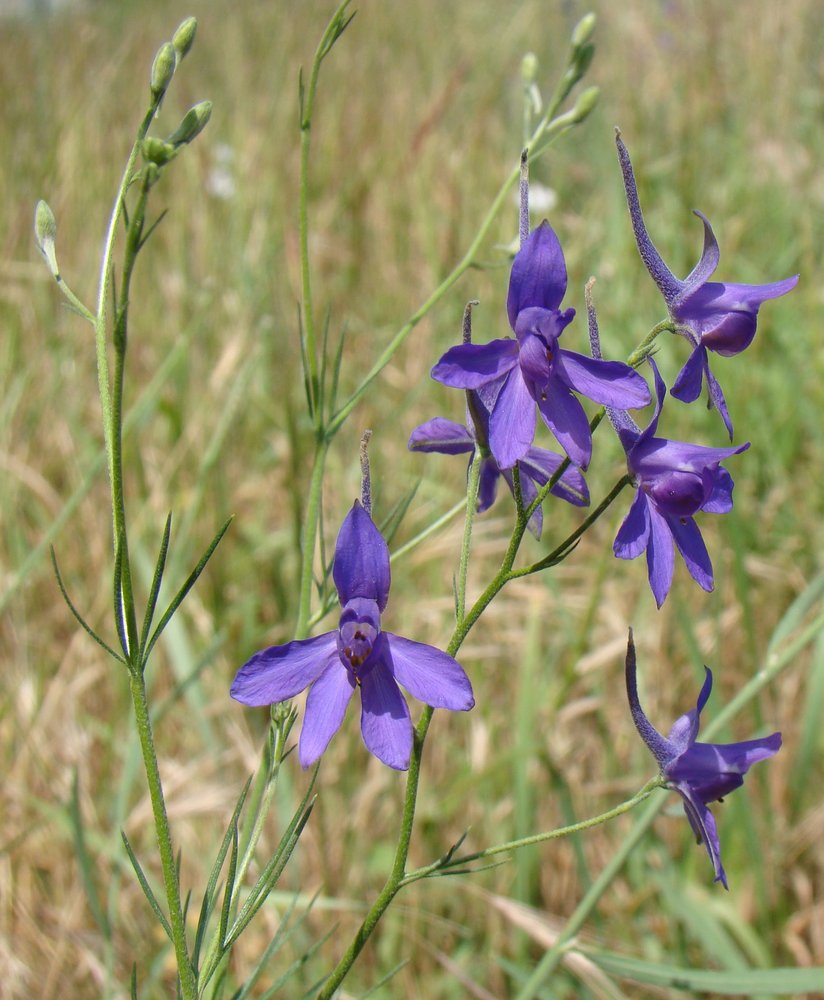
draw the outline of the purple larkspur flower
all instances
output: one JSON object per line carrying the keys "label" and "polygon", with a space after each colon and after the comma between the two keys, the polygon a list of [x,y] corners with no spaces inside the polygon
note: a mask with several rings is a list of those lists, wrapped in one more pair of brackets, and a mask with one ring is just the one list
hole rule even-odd
{"label": "purple larkspur flower", "polygon": [[696,512],[725,513],[732,509],[733,480],[720,462],[749,448],[749,444],[719,449],[655,437],[666,389],[652,357],[647,359],[653,369],[657,402],[655,412],[648,426],[642,432],[626,414],[609,412],[626,453],[628,470],[637,489],[632,505],[615,538],[613,549],[618,558],[633,559],[646,549],[649,581],[659,609],[663,604],[671,585],[674,566],[674,544],[678,548],[692,577],[706,592],[713,589],[713,572],[708,552],[693,516]]}
{"label": "purple larkspur flower", "polygon": [[700,211],[693,212],[704,224],[704,243],[702,256],[690,274],[683,280],[677,279],[668,268],[647,232],[640,206],[634,173],[627,149],[616,129],[616,142],[634,234],[642,261],[663,295],[670,317],[692,346],[692,352],[676,378],[671,390],[673,396],[687,403],[697,400],[706,379],[710,401],[718,409],[732,440],[733,428],[721,386],[709,368],[708,350],[725,357],[739,354],[749,346],[755,335],[759,308],[763,302],[785,295],[798,283],[798,275],[769,284],[751,285],[708,281],[719,263],[719,248],[710,223]]}
{"label": "purple larkspur flower", "polygon": [[710,695],[712,684],[712,672],[705,666],[705,680],[698,697],[696,707],[677,719],[666,738],[652,726],[640,705],[636,679],[636,656],[632,633],[630,629],[626,659],[626,687],[633,720],[641,737],[657,761],[667,786],[681,795],[687,817],[699,843],[703,843],[715,870],[715,879],[728,888],[727,878],[721,861],[719,838],[714,818],[707,804],[719,800],[743,784],[744,776],[752,764],[773,756],[781,748],[782,738],[779,731],[758,739],[728,744],[697,743],[701,712]]}
{"label": "purple larkspur flower", "polygon": [[381,614],[386,606],[391,583],[388,545],[361,503],[357,500],[343,522],[338,536],[333,564],[333,576],[342,608],[338,629],[313,638],[294,641],[257,652],[238,672],[230,689],[231,696],[246,705],[263,706],[290,699],[309,686],[299,746],[299,759],[304,768],[317,761],[340,726],[355,688],[361,689],[361,734],[368,749],[386,765],[404,771],[409,765],[413,736],[408,706],[398,686],[398,682],[417,699],[433,707],[464,711],[472,708],[474,701],[470,682],[458,661],[439,649],[381,630]]}
{"label": "purple larkspur flower", "polygon": [[[408,448],[413,451],[453,454],[470,453],[470,466],[476,447],[481,449],[481,464],[478,495],[478,512],[488,510],[495,500],[499,477],[503,477],[514,495],[514,487],[511,469],[501,469],[488,447],[490,409],[484,399],[487,392],[468,392],[466,424],[462,425],[442,417],[436,417],[414,429],[409,437]],[[530,447],[524,456],[516,463],[520,474],[522,499],[525,507],[530,505],[539,491],[556,473],[564,460],[560,455],[545,449]],[[550,492],[554,495],[576,506],[588,506],[589,492],[583,475],[576,466],[568,466]],[[538,507],[530,519],[528,527],[535,536],[540,538],[543,521],[542,507]]]}
{"label": "purple larkspur flower", "polygon": [[626,364],[590,358],[558,347],[558,339],[575,314],[574,309],[559,310],[567,285],[566,267],[560,241],[546,220],[530,233],[513,261],[506,311],[516,339],[504,338],[482,345],[467,343],[449,349],[432,369],[432,377],[451,387],[476,390],[500,381],[500,387],[490,411],[489,446],[500,469],[508,469],[524,457],[532,444],[536,425],[535,402],[543,419],[572,461],[585,470],[591,457],[592,442],[588,418],[573,390],[599,403],[624,409],[645,406],[650,400],[649,390],[642,378]]}

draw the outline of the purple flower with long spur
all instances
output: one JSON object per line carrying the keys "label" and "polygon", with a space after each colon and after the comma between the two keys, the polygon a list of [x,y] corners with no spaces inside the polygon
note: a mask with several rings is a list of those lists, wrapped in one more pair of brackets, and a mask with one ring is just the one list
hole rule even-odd
{"label": "purple flower with long spur", "polygon": [[590,461],[592,444],[588,418],[573,390],[599,403],[623,409],[645,406],[650,398],[648,387],[641,377],[626,364],[590,358],[558,347],[558,339],[575,314],[573,309],[559,310],[567,285],[566,267],[560,241],[546,220],[528,235],[514,260],[510,278],[507,308],[509,322],[516,336],[481,345],[465,343],[449,349],[432,369],[432,377],[451,387],[476,390],[500,381],[500,387],[491,406],[488,443],[500,469],[509,469],[527,454],[534,436],[536,424],[535,402],[543,419],[572,461],[584,470]]}
{"label": "purple flower with long spur", "polygon": [[[496,497],[498,480],[502,476],[513,493],[514,489],[511,469],[501,469],[488,447],[489,421],[489,410],[483,399],[486,392],[468,392],[466,424],[462,425],[442,417],[436,417],[414,429],[409,437],[408,448],[413,451],[453,454],[470,453],[470,466],[476,447],[481,449],[481,464],[478,495],[478,513],[490,508]],[[531,446],[516,464],[520,474],[522,500],[526,508],[530,505],[541,488],[556,474],[564,459],[555,452]],[[577,467],[569,465],[549,492],[575,506],[588,506],[589,492],[583,475]],[[538,539],[541,535],[543,520],[542,507],[537,507],[527,526]]]}
{"label": "purple flower with long spur", "polygon": [[608,412],[626,452],[628,470],[637,489],[632,505],[614,540],[613,551],[618,558],[633,559],[646,549],[649,581],[659,609],[663,604],[671,585],[674,566],[674,545],[678,548],[693,579],[706,591],[712,591],[714,582],[711,561],[693,515],[700,511],[711,513],[725,513],[732,509],[733,479],[720,463],[727,458],[747,450],[749,444],[719,449],[655,437],[666,389],[655,363],[650,356],[648,360],[653,369],[657,402],[655,412],[648,426],[642,432],[625,413]]}
{"label": "purple flower with long spur", "polygon": [[305,768],[320,758],[343,719],[347,706],[356,688],[361,691],[361,733],[368,749],[386,765],[404,771],[409,765],[413,736],[408,706],[398,686],[398,682],[416,698],[432,707],[466,711],[474,706],[471,683],[456,659],[433,647],[381,630],[381,614],[386,606],[391,583],[388,545],[361,503],[357,500],[343,522],[338,536],[333,564],[333,577],[343,609],[337,629],[314,638],[297,640],[257,652],[238,672],[231,687],[231,696],[246,705],[260,706],[288,700],[310,686],[299,744],[299,760]]}
{"label": "purple flower with long spur", "polygon": [[715,882],[719,881],[728,889],[727,879],[721,860],[719,839],[714,818],[707,804],[719,800],[743,784],[744,776],[752,764],[775,755],[783,744],[780,731],[759,739],[727,744],[697,743],[701,712],[710,695],[712,684],[712,672],[705,666],[706,676],[695,708],[677,719],[666,738],[652,726],[640,705],[636,679],[636,656],[632,633],[630,629],[626,659],[626,685],[631,712],[638,732],[657,761],[667,786],[681,795],[687,817],[699,843],[703,842],[715,871]]}
{"label": "purple flower with long spur", "polygon": [[704,243],[702,255],[696,266],[684,280],[677,279],[669,269],[647,233],[641,210],[633,169],[627,149],[616,129],[616,142],[634,234],[642,261],[663,295],[670,317],[692,346],[692,351],[670,390],[673,396],[687,403],[698,399],[705,379],[710,399],[721,415],[731,439],[733,435],[732,424],[721,387],[709,368],[708,350],[723,356],[733,356],[746,349],[755,337],[759,307],[763,302],[785,295],[798,283],[798,275],[773,283],[752,285],[708,281],[717,268],[720,256],[718,245],[709,221],[700,211],[694,211],[704,226]]}

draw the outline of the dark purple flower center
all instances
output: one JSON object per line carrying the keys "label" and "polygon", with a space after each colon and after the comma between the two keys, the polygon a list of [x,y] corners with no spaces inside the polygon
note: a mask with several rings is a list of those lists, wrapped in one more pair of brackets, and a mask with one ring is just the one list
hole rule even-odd
{"label": "dark purple flower center", "polygon": [[372,668],[377,658],[374,654],[382,639],[380,627],[380,614],[376,602],[363,598],[354,598],[346,604],[341,615],[337,639],[337,644],[340,660],[358,684]]}
{"label": "dark purple flower center", "polygon": [[639,485],[662,512],[678,517],[691,516],[699,510],[708,498],[706,485],[703,478],[695,472],[676,470],[670,470],[647,480],[642,480]]}

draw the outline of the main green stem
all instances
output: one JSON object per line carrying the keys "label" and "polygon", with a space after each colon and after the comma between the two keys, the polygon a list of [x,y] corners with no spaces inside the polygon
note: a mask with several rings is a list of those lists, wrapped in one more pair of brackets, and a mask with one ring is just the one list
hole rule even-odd
{"label": "main green stem", "polygon": [[197,1000],[197,983],[189,956],[185,931],[185,925],[180,898],[179,875],[173,849],[170,829],[154,743],[144,676],[139,672],[131,672],[130,677],[130,689],[153,812],[165,891],[169,909],[169,918],[183,1000]]}

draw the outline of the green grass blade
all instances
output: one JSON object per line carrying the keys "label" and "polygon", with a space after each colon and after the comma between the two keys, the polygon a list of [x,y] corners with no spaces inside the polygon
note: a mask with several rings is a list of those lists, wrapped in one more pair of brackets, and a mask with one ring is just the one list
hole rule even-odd
{"label": "green grass blade", "polygon": [[761,993],[771,993],[780,996],[796,996],[805,992],[820,993],[824,987],[824,968],[788,968],[728,970],[691,969],[656,963],[608,952],[591,949],[581,950],[604,971],[635,983],[688,991],[725,995],[751,995]]}

